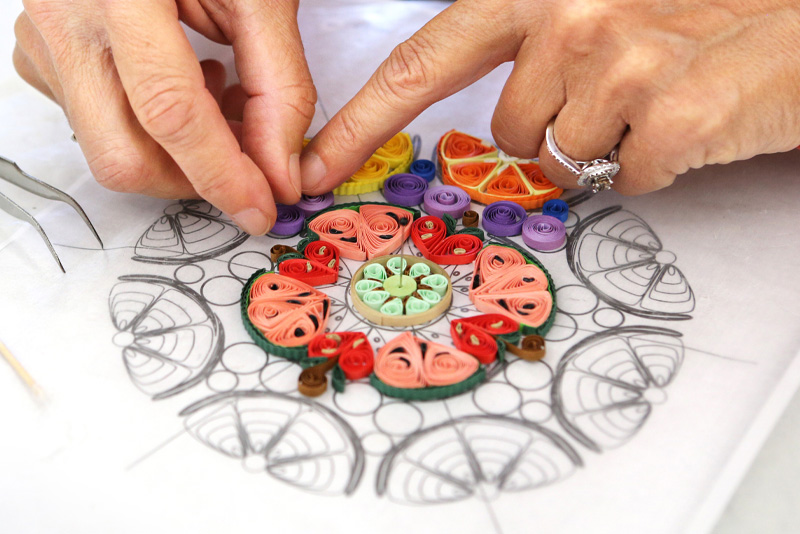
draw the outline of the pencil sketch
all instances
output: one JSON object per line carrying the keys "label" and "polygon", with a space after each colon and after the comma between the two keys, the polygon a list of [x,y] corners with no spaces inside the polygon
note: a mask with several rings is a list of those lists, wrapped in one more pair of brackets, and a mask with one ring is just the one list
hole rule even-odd
{"label": "pencil sketch", "polygon": [[179,393],[202,381],[216,365],[224,344],[224,333],[221,323],[206,301],[197,293],[180,282],[158,276],[132,275],[121,277],[110,293],[109,306],[112,321],[118,332],[114,337],[114,343],[122,349],[123,360],[131,379],[138,388],[155,399],[162,399]]}
{"label": "pencil sketch", "polygon": [[518,492],[539,488],[559,481],[571,475],[583,463],[573,448],[561,437],[539,425],[501,416],[468,416],[430,427],[411,435],[396,445],[384,458],[380,465],[376,485],[377,493],[398,502],[412,504],[433,504],[450,502],[473,497],[491,501],[503,492]]}
{"label": "pencil sketch", "polygon": [[613,329],[591,335],[569,349],[561,359],[556,370],[552,388],[552,408],[559,422],[568,433],[586,447],[597,452],[621,446],[637,433],[650,415],[654,405],[666,402],[665,388],[671,383],[683,360],[684,352],[679,333],[668,329],[645,326],[634,326]]}
{"label": "pencil sketch", "polygon": [[644,317],[663,320],[683,320],[691,318],[689,314],[694,310],[695,302],[693,291],[682,273],[674,264],[676,255],[663,249],[662,244],[654,232],[641,218],[618,205],[595,213],[582,220],[567,239],[567,260],[572,271],[584,285],[613,307],[625,312]]}
{"label": "pencil sketch", "polygon": [[[428,505],[474,498],[489,503],[504,493],[539,489],[569,477],[584,465],[577,443],[597,453],[624,445],[644,426],[680,368],[684,352],[680,333],[656,326],[631,326],[631,315],[656,320],[689,319],[695,304],[692,290],[652,230],[637,216],[616,206],[582,217],[572,209],[566,226],[572,231],[565,247],[543,257],[557,281],[558,314],[547,336],[548,354],[544,361],[528,362],[509,354],[487,366],[487,380],[469,393],[441,401],[417,402],[386,398],[365,379],[347,382],[345,391],[330,391],[312,400],[297,394],[298,364],[263,351],[249,339],[240,322],[237,305],[242,286],[255,270],[276,268],[267,252],[271,242],[246,241],[221,215],[208,205],[185,202],[173,205],[137,244],[137,260],[156,264],[164,276],[140,275],[122,276],[109,297],[112,318],[128,372],[138,388],[157,399],[192,389],[194,402],[181,412],[185,431],[214,451],[240,461],[244,468],[316,494],[343,495],[354,493],[363,477],[373,477],[376,493],[400,504]],[[349,291],[352,276],[362,263],[342,258],[336,283],[319,287],[331,300],[327,331],[364,332],[376,351],[403,329],[374,324],[354,310]],[[473,265],[443,266],[452,282],[453,300],[447,312],[423,325],[410,328],[417,337],[450,345],[450,321],[479,314],[469,298]],[[580,193],[566,197],[573,208],[593,197]],[[516,238],[494,237],[485,243],[517,245]],[[403,252],[422,256],[410,241]]]}
{"label": "pencil sketch", "polygon": [[145,231],[136,244],[134,260],[148,263],[171,264],[178,264],[214,258],[232,250],[248,239],[249,235],[242,231],[219,210],[204,201],[186,200],[169,206],[164,210],[164,214]]}
{"label": "pencil sketch", "polygon": [[246,470],[255,473],[263,473],[299,488],[316,493],[336,495],[353,493],[360,482],[364,467],[364,452],[359,439],[348,423],[332,410],[310,400],[267,392],[246,391],[208,397],[182,410],[185,428],[193,437],[207,446],[229,457],[240,460]]}

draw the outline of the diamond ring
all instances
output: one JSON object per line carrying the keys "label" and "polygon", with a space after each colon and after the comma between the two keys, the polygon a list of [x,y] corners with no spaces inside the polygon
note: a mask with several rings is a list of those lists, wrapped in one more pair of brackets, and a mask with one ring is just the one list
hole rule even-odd
{"label": "diamond ring", "polygon": [[546,142],[548,150],[556,161],[576,176],[578,185],[584,187],[589,187],[595,193],[611,189],[614,176],[620,171],[620,165],[618,161],[618,146],[603,158],[596,159],[589,161],[576,161],[562,152],[556,144],[554,136],[554,119],[548,125],[546,131]]}

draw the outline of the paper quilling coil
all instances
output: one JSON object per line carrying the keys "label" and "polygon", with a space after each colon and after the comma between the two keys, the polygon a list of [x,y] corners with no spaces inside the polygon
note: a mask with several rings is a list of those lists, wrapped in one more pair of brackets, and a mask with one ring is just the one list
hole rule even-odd
{"label": "paper quilling coil", "polygon": [[535,335],[528,335],[523,338],[520,347],[510,343],[505,344],[508,351],[524,360],[531,361],[535,361],[543,359],[546,356],[545,341],[541,336]]}
{"label": "paper quilling coil", "polygon": [[445,213],[456,219],[461,218],[466,210],[470,208],[470,198],[468,194],[458,187],[450,186],[438,186],[428,189],[424,196],[424,208],[427,213],[441,218]]}
{"label": "paper quilling coil", "polygon": [[325,357],[329,359],[339,357],[338,363],[348,380],[356,380],[368,376],[372,371],[374,363],[374,352],[365,334],[360,332],[333,332],[315,337],[308,346],[308,358],[314,358]]}
{"label": "paper quilling coil", "polygon": [[473,274],[473,280],[469,293],[470,298],[480,312],[491,314],[500,314],[522,324],[535,328],[542,326],[549,320],[553,305],[553,297],[548,289],[549,283],[547,276],[537,265],[527,262],[522,253],[512,248],[495,245],[491,245],[483,250],[478,256]]}
{"label": "paper quilling coil", "polygon": [[425,193],[428,187],[427,181],[423,178],[414,174],[405,173],[392,175],[384,182],[384,196],[388,202],[404,206],[415,206],[421,204]]}
{"label": "paper quilling coil", "polygon": [[501,236],[507,237],[521,234],[523,223],[527,216],[525,209],[520,205],[510,201],[498,201],[490,204],[484,209],[482,221],[483,227],[490,235]]}
{"label": "paper quilling coil", "polygon": [[322,240],[333,244],[338,247],[341,257],[361,261],[388,254],[398,249],[409,235],[413,218],[413,213],[403,208],[379,204],[363,204],[356,210],[345,208],[323,212],[310,219],[307,227]]}
{"label": "paper quilling coil", "polygon": [[458,383],[472,376],[479,368],[479,361],[467,353],[437,343],[419,340],[408,332],[397,336],[379,350],[375,359],[374,373],[386,385],[404,389],[416,389],[431,386],[443,386]]}
{"label": "paper quilling coil", "polygon": [[476,211],[469,210],[464,213],[462,218],[462,222],[465,227],[477,228],[479,226],[480,216]]}
{"label": "paper quilling coil", "polygon": [[296,206],[289,206],[281,204],[276,204],[277,216],[276,221],[270,233],[277,236],[288,237],[296,235],[302,230],[306,216],[302,210]]}
{"label": "paper quilling coil", "polygon": [[562,222],[566,222],[569,212],[569,207],[567,203],[560,199],[555,199],[547,201],[543,206],[542,211],[542,215],[548,215],[557,218]]}
{"label": "paper quilling coil", "polygon": [[476,357],[480,363],[487,365],[495,361],[497,354],[497,343],[493,337],[484,331],[468,323],[460,322],[456,320],[451,323],[451,335],[455,347]]}
{"label": "paper quilling coil", "polygon": [[[288,260],[285,254],[278,264],[278,270],[281,275],[288,276],[313,286],[333,284],[338,280],[339,260],[339,252],[336,246],[319,240],[308,243],[303,250],[303,256],[299,258],[293,257],[298,255],[293,253]],[[273,249],[281,245],[275,245]]]}
{"label": "paper quilling coil", "polygon": [[528,218],[524,223],[522,229],[522,237],[524,242],[532,249],[542,251],[548,251],[555,250],[563,246],[566,241],[566,230],[564,223],[554,217],[546,215],[535,215]]}
{"label": "paper quilling coil", "polygon": [[377,191],[382,187],[386,178],[394,174],[407,172],[412,161],[414,150],[410,135],[401,131],[375,152],[371,158],[355,173],[345,182],[332,192],[336,195],[351,195],[362,194]]}
{"label": "paper quilling coil", "polygon": [[330,303],[326,295],[306,284],[275,273],[265,273],[255,280],[250,288],[247,316],[250,322],[264,337],[269,343],[282,347],[296,347],[308,344],[313,338],[324,330],[329,315]]}
{"label": "paper quilling coil", "polygon": [[431,182],[435,176],[436,172],[435,164],[432,161],[424,159],[418,159],[411,164],[409,171],[410,172],[425,179],[427,182]]}
{"label": "paper quilling coil", "polygon": [[482,240],[473,234],[459,233],[447,236],[448,230],[446,223],[437,216],[425,216],[415,221],[412,226],[411,233],[413,241],[424,257],[441,265],[454,265],[471,263],[477,255],[483,244]]}
{"label": "paper quilling coil", "polygon": [[321,195],[313,196],[302,195],[300,201],[295,205],[303,211],[306,217],[308,217],[324,209],[326,209],[332,206],[334,202],[334,196],[332,192]]}

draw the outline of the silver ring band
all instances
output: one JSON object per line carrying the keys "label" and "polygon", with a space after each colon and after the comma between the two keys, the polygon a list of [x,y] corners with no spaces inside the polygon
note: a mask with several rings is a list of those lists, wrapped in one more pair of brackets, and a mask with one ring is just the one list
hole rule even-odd
{"label": "silver ring band", "polygon": [[546,129],[546,142],[549,153],[553,156],[556,161],[576,176],[578,185],[584,187],[590,187],[594,193],[611,189],[613,178],[620,170],[620,165],[618,161],[618,146],[603,158],[596,159],[589,161],[577,161],[564,154],[556,144],[554,136],[554,126],[555,120],[551,120]]}

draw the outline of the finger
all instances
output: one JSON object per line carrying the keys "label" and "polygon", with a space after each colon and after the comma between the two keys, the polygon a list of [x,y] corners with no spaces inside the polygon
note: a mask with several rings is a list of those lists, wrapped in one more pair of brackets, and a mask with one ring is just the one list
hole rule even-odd
{"label": "finger", "polygon": [[179,23],[174,2],[167,0],[152,0],[143,7],[141,1],[123,0],[113,3],[105,13],[109,37],[120,79],[137,118],[144,128],[173,158],[201,196],[229,215],[246,231],[252,234],[264,234],[276,220],[276,212],[271,192],[263,174],[248,156],[242,153],[236,140],[212,95],[206,90],[201,68]]}
{"label": "finger", "polygon": [[429,106],[478,80],[501,63],[513,59],[521,41],[520,32],[516,29],[514,21],[504,14],[511,11],[501,9],[489,16],[481,2],[466,2],[462,0],[447,8],[408,40],[396,47],[355,97],[340,110],[307,147],[301,163],[305,193],[316,194],[330,190],[350,176],[373,152]]}
{"label": "finger", "polygon": [[13,64],[17,72],[23,80],[49,98],[55,101],[55,97],[46,82],[45,82],[38,69],[17,44],[14,49],[12,56]]}
{"label": "finger", "polygon": [[[627,128],[627,123],[608,100],[589,91],[578,94],[565,105],[555,118],[554,129],[555,146],[564,154],[577,161],[589,161],[600,158],[605,158],[620,141]],[[556,185],[563,188],[573,188],[578,187],[576,176],[556,160],[544,141],[540,146],[539,163],[545,175]]]}
{"label": "finger", "polygon": [[[47,44],[40,33],[26,13],[23,12],[15,21],[14,30],[20,52],[24,54],[38,75],[39,81],[25,80],[41,91],[39,87],[42,83],[46,84],[53,99],[59,104],[64,101],[61,91],[61,86],[54,68]],[[22,57],[17,58],[24,62]]]}
{"label": "finger", "polygon": [[527,40],[516,57],[514,67],[502,91],[492,119],[492,131],[493,137],[499,148],[510,155],[529,159],[537,156],[548,123],[564,107],[566,97],[562,75],[553,69],[558,63],[557,59],[538,49],[538,44],[529,44]]}
{"label": "finger", "polygon": [[299,160],[305,133],[310,125],[315,111],[316,93],[306,61],[297,23],[297,0],[278,2],[264,2],[256,0],[244,0],[235,4],[235,10],[230,10],[231,2],[218,2],[218,11],[211,11],[211,17],[218,21],[223,32],[233,45],[236,66],[242,89],[247,98],[243,108],[243,148],[264,172],[278,201],[287,204],[295,204],[301,197],[301,184]]}
{"label": "finger", "polygon": [[222,95],[225,88],[226,78],[226,72],[223,64],[215,60],[208,59],[200,62],[205,82],[205,87],[219,104],[221,103]]}
{"label": "finger", "polygon": [[[623,138],[620,144],[619,155],[620,171],[614,179],[613,190],[625,195],[639,195],[667,187],[675,181],[677,174],[675,170],[670,168],[671,164],[663,159],[657,150],[654,152],[653,142],[639,131],[630,130]],[[680,173],[688,171],[688,167],[680,169]]]}
{"label": "finger", "polygon": [[242,122],[244,115],[244,108],[248,98],[240,84],[234,84],[225,89],[222,95],[221,106],[223,114],[227,119]]}
{"label": "finger", "polygon": [[82,54],[80,62],[65,62],[59,73],[64,82],[64,104],[70,118],[70,123],[93,174],[101,185],[115,191],[140,193],[162,198],[189,198],[198,196],[193,186],[170,156],[142,128],[129,104],[124,89],[115,71],[112,58],[100,48],[76,43],[83,51],[72,50],[72,54]]}

